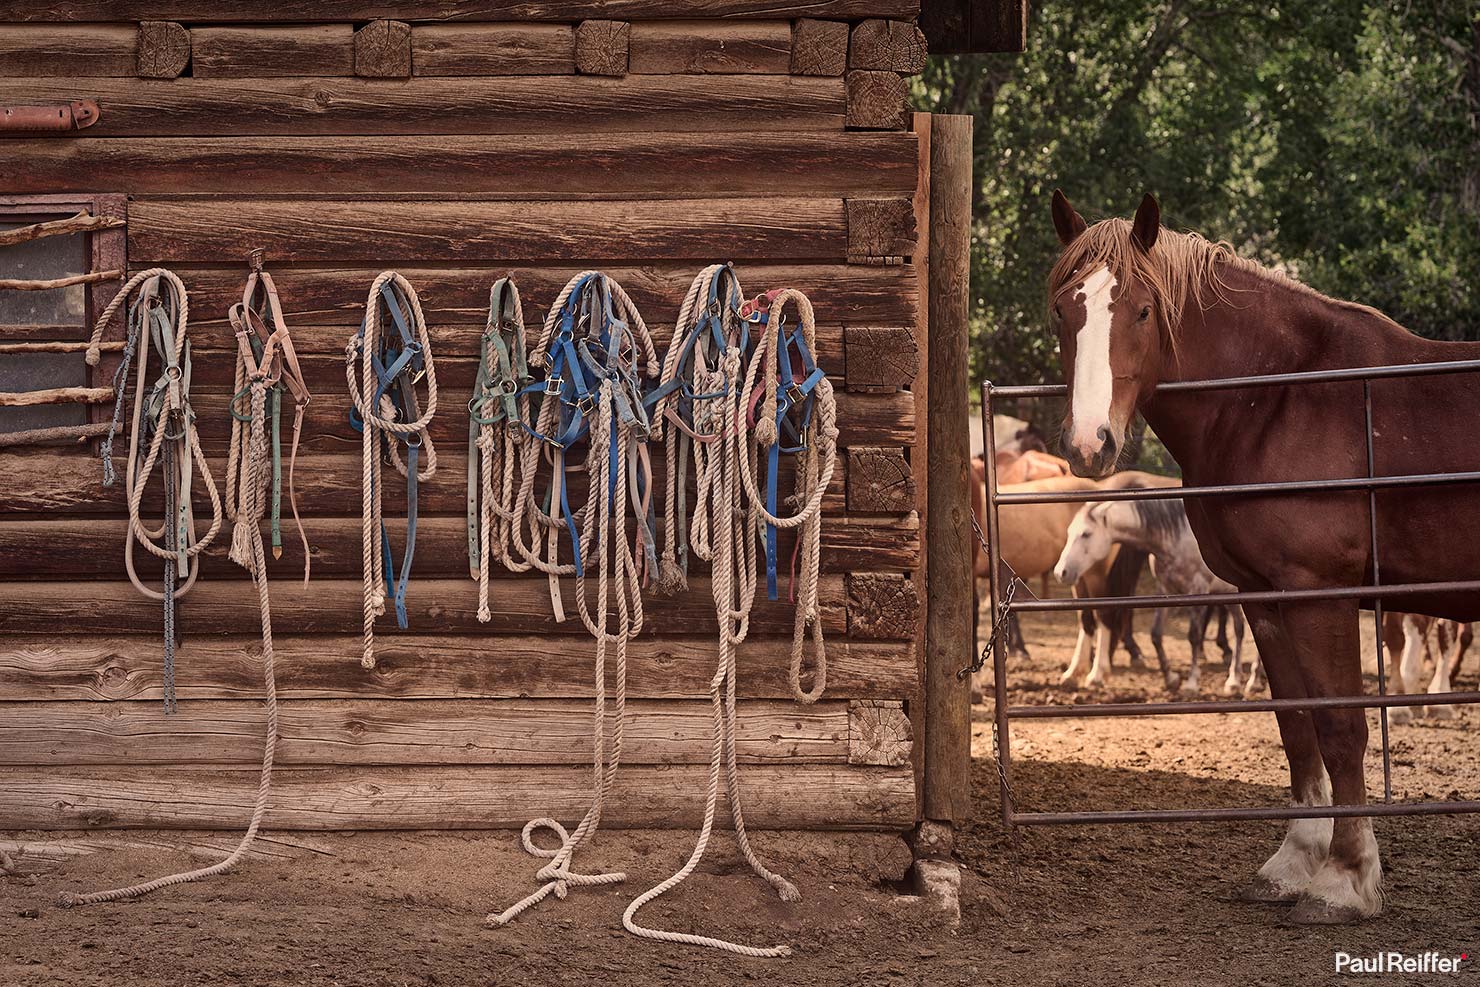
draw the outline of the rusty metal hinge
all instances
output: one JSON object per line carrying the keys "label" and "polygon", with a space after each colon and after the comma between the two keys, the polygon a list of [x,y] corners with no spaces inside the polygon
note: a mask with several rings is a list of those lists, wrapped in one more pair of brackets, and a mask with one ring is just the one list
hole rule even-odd
{"label": "rusty metal hinge", "polygon": [[96,100],[82,99],[65,104],[0,106],[0,132],[61,132],[84,129],[96,123],[101,115]]}

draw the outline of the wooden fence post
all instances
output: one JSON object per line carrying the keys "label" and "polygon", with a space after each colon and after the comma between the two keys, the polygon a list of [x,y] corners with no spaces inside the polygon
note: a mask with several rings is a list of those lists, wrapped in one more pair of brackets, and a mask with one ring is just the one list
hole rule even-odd
{"label": "wooden fence post", "polygon": [[968,334],[972,160],[972,117],[962,115],[934,115],[931,122],[928,337],[927,353],[930,394],[928,413],[927,599],[924,818],[955,823],[969,818],[971,805],[971,716],[969,682],[957,679],[957,671],[970,660],[973,641],[972,533],[969,488],[969,403]]}

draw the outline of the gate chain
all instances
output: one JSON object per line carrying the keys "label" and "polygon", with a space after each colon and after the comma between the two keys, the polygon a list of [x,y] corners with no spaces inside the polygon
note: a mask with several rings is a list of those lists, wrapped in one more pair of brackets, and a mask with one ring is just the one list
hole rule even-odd
{"label": "gate chain", "polygon": [[[976,659],[970,664],[960,669],[956,674],[957,680],[963,680],[981,670],[989,658],[994,654],[1011,615],[1011,609],[1018,585],[1022,582],[1010,566],[1003,561],[1002,565],[1008,572],[1007,587],[1004,596],[999,605],[998,614],[988,637]],[[990,549],[974,514],[971,519],[972,527],[981,546],[984,554],[991,564]]]}

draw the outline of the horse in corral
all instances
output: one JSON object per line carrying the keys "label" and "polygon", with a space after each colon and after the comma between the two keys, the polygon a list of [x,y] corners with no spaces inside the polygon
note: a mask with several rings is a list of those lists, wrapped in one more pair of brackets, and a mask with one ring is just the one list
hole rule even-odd
{"label": "horse in corral", "polygon": [[[1474,634],[1472,624],[1418,615],[1384,611],[1382,632],[1388,654],[1399,655],[1391,680],[1392,692],[1411,695],[1425,692],[1423,681],[1426,660],[1430,655],[1430,635],[1437,639],[1438,651],[1434,657],[1435,671],[1427,689],[1429,693],[1451,692],[1453,678],[1457,676],[1465,654],[1473,642]],[[1388,713],[1393,723],[1405,723],[1416,717],[1451,718],[1455,713],[1452,705],[1436,705],[1427,707],[1395,707]]]}
{"label": "horse in corral", "polygon": [[[1180,500],[1091,502],[1082,506],[1069,527],[1067,542],[1054,571],[1059,581],[1072,584],[1083,570],[1108,554],[1116,546],[1137,548],[1149,554],[1151,570],[1164,592],[1180,595],[1232,592],[1236,589],[1212,573],[1203,560]],[[1232,608],[1233,640],[1224,694],[1242,691],[1245,696],[1255,695],[1261,688],[1258,657],[1252,661],[1247,682],[1242,679],[1243,612],[1237,606]],[[1205,631],[1214,607],[1193,607],[1189,618],[1188,637],[1191,653],[1190,675],[1179,683],[1183,691],[1198,692]],[[1178,689],[1178,677],[1170,668],[1159,640],[1155,640],[1159,665],[1169,692]]]}
{"label": "horse in corral", "polygon": [[[1000,486],[1027,482],[1054,477],[1071,475],[1069,464],[1063,459],[1044,452],[1029,450],[1017,455],[1006,452],[996,452],[997,481]],[[981,473],[984,479],[984,468]]]}
{"label": "horse in corral", "polygon": [[998,454],[1006,453],[1015,457],[1031,451],[1048,452],[1047,440],[1037,426],[1026,420],[1003,414],[994,414],[992,418],[993,436],[993,449]]}
{"label": "horse in corral", "polygon": [[[1052,216],[1064,250],[1050,274],[1047,293],[1069,393],[1063,428],[1065,454],[1078,476],[1102,476],[1114,470],[1134,414],[1139,410],[1182,467],[1187,486],[1362,477],[1368,470],[1361,381],[1195,392],[1155,392],[1161,382],[1480,358],[1480,344],[1422,340],[1372,308],[1334,299],[1235,254],[1228,245],[1161,229],[1159,205],[1148,194],[1132,220],[1109,218],[1090,227],[1057,191]],[[1366,491],[1323,491],[1310,493],[1197,499],[1187,504],[1188,519],[1211,571],[1246,592],[1371,585],[1375,569]],[[1378,914],[1382,906],[1380,853],[1369,818],[1292,820],[1282,847],[1262,866],[1244,895],[1251,900],[1293,902],[1297,922],[1351,922]],[[1378,379],[1370,384],[1377,475],[1480,469],[1474,418],[1480,403],[1480,376],[1469,374]],[[1306,600],[1244,606],[1275,698],[1356,696],[1363,692],[1358,615],[1372,600]],[[1384,584],[1472,579],[1480,570],[1480,540],[1460,537],[1480,511],[1480,493],[1471,486],[1446,485],[1377,491],[1375,522]],[[1366,713],[1358,707],[1277,713],[1297,805],[1366,804],[1363,762],[1368,736]],[[1404,596],[1403,608],[1416,613],[1463,621],[1480,619],[1480,592],[1427,592]]]}

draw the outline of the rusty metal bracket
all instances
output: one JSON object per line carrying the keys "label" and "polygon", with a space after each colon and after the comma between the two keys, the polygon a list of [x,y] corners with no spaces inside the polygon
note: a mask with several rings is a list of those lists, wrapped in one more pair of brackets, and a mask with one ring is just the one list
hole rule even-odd
{"label": "rusty metal bracket", "polygon": [[101,115],[97,101],[90,99],[81,99],[65,104],[0,106],[0,132],[64,132],[84,129],[96,123]]}

